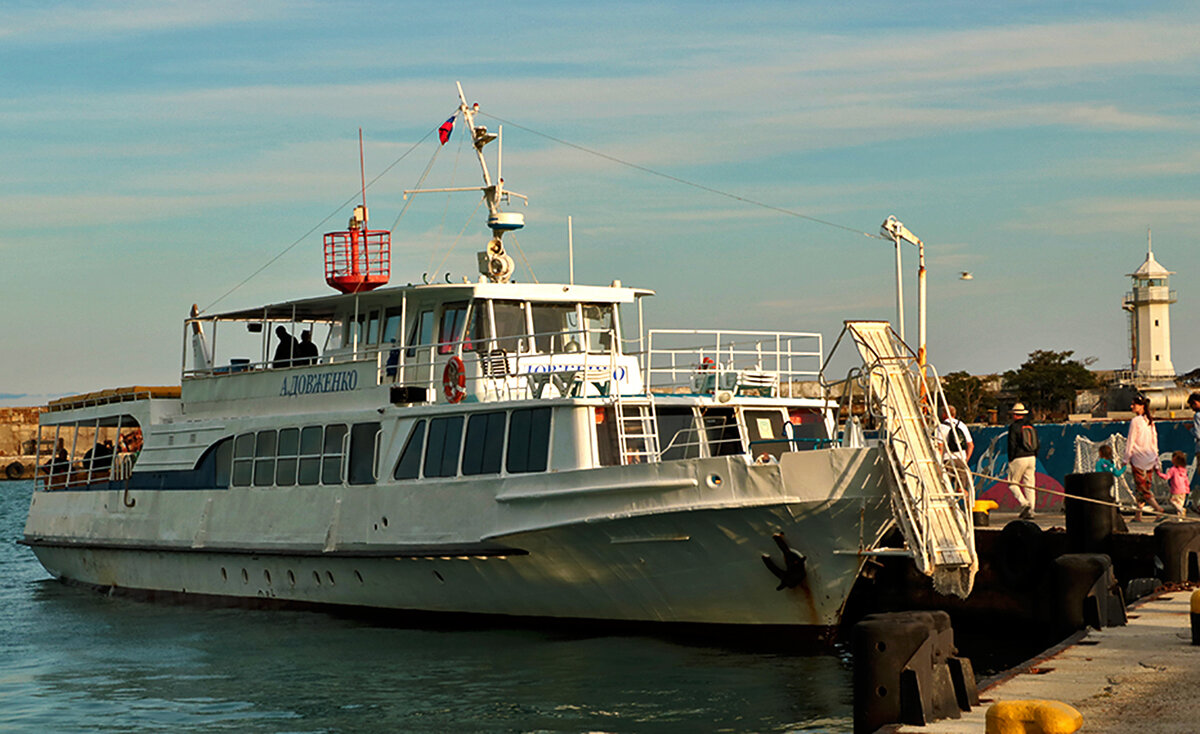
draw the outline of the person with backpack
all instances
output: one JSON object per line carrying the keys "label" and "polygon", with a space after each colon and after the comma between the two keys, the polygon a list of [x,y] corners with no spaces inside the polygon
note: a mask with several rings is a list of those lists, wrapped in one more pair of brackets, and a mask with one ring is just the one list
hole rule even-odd
{"label": "person with backpack", "polygon": [[1011,414],[1014,419],[1008,430],[1008,471],[1009,489],[1021,507],[1019,518],[1029,520],[1035,519],[1036,493],[1036,461],[1039,448],[1039,442],[1036,430],[1023,403],[1017,402],[1012,407]]}
{"label": "person with backpack", "polygon": [[1131,408],[1134,415],[1131,421],[1124,454],[1125,463],[1132,466],[1137,504],[1133,522],[1142,522],[1142,509],[1145,504],[1151,504],[1161,520],[1165,516],[1153,493],[1152,482],[1153,477],[1160,469],[1157,432],[1148,399],[1145,395],[1139,394],[1132,399]]}
{"label": "person with backpack", "polygon": [[955,406],[947,405],[942,408],[940,415],[942,421],[938,427],[938,441],[945,452],[947,468],[954,472],[958,479],[959,488],[966,494],[970,494],[972,486],[969,473],[968,461],[973,452],[974,446],[971,435],[965,423],[957,419]]}

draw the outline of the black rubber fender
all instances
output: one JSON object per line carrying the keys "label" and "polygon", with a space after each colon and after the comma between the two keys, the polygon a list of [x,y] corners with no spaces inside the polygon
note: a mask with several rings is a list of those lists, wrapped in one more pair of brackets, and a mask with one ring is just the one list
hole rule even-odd
{"label": "black rubber fender", "polygon": [[1024,520],[1015,520],[1008,523],[1002,530],[998,539],[992,561],[993,567],[1002,582],[1010,588],[1021,590],[1032,588],[1040,580],[1046,569],[1045,542],[1041,528],[1035,522]]}
{"label": "black rubber fender", "polygon": [[24,466],[20,461],[14,460],[5,467],[5,475],[10,480],[19,480],[24,473]]}

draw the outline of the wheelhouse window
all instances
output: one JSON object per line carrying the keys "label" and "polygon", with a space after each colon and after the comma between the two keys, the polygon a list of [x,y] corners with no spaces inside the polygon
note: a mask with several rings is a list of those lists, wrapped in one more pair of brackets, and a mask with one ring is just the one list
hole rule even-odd
{"label": "wheelhouse window", "polygon": [[574,341],[576,345],[574,351],[578,351],[580,346],[577,340],[579,335],[567,333],[576,328],[571,324],[578,324],[575,304],[557,304],[535,303],[531,307],[536,350],[541,353],[553,353],[571,351],[567,344]]}
{"label": "wheelhouse window", "polygon": [[494,335],[495,339],[495,347],[510,352],[524,352],[529,350],[525,338],[528,333],[524,303],[517,301],[505,301],[497,300],[491,302],[495,327]]}
{"label": "wheelhouse window", "polygon": [[582,311],[587,342],[587,351],[594,352],[608,353],[612,348],[614,322],[614,304],[582,304]]}
{"label": "wheelhouse window", "polygon": [[551,412],[550,407],[512,410],[507,445],[506,472],[513,473],[540,472],[546,470],[549,450],[550,424]]}
{"label": "wheelhouse window", "polygon": [[407,357],[411,358],[416,356],[418,346],[426,346],[431,345],[434,331],[434,311],[430,309],[421,311],[413,324],[408,340]]}
{"label": "wheelhouse window", "polygon": [[380,326],[380,310],[372,310],[367,313],[361,313],[354,317],[350,317],[347,323],[345,347],[356,345],[360,346],[378,343]]}
{"label": "wheelhouse window", "polygon": [[440,322],[438,339],[439,345],[438,350],[440,354],[449,354],[455,351],[456,345],[453,343],[469,338],[462,334],[466,323],[467,309],[467,303],[445,304]]}

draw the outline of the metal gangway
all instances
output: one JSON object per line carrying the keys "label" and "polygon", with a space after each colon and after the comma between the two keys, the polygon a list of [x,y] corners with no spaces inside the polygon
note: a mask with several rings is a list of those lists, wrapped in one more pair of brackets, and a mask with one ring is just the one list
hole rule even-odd
{"label": "metal gangway", "polygon": [[938,592],[964,597],[970,593],[979,564],[974,541],[970,487],[960,487],[955,473],[948,470],[938,445],[936,405],[944,404],[937,379],[926,380],[926,372],[933,369],[919,364],[916,356],[886,322],[848,321],[844,326],[854,340],[864,363],[862,377],[867,394],[866,407],[878,422],[881,449],[885,450],[894,481],[892,497],[896,518],[918,570],[931,577]]}

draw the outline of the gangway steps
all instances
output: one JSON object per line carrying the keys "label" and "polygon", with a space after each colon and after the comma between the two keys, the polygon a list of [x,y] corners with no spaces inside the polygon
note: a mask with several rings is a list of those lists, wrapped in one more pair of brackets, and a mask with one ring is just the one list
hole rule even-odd
{"label": "gangway steps", "polygon": [[868,369],[869,381],[876,410],[882,415],[887,443],[887,453],[897,485],[897,501],[900,524],[920,570],[932,574],[939,568],[960,568],[968,571],[967,589],[977,566],[970,516],[961,496],[951,483],[934,444],[936,425],[929,416],[930,406],[921,373],[915,369],[914,358],[905,354],[908,350],[891,331],[887,322],[846,322]]}

